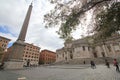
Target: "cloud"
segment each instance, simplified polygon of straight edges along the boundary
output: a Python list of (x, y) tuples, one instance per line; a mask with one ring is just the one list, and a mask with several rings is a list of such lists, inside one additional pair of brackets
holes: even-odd
[[(58, 38), (60, 37), (56, 34), (56, 30), (58, 29), (54, 28), (48, 29), (44, 28), (43, 19), (44, 14), (48, 12), (49, 10), (53, 8), (53, 5), (49, 5), (51, 4), (46, 0), (35, 0), (32, 12), (31, 17), (29, 24), (29, 25), (26, 37), (26, 42), (35, 44), (36, 45), (40, 47), (42, 48), (40, 49), (48, 49), (54, 51), (57, 49), (61, 48), (63, 46), (63, 42), (65, 41), (62, 40)], [(3, 36), (4, 36), (11, 39), (12, 41), (9, 43), (11, 44), (16, 40), (20, 32), (20, 30), (22, 26), (27, 10), (31, 0), (0, 0), (0, 29), (2, 29), (2, 31), (0, 31), (0, 35)], [(3, 28), (7, 30), (7, 32), (3, 32)]]
[[(32, 13), (31, 14), (30, 23), (29, 21), (28, 29), (26, 37), (26, 42), (35, 44), (36, 45), (40, 47), (42, 48), (40, 49), (48, 49), (54, 51), (59, 48), (63, 47), (63, 45), (64, 41), (60, 39), (56, 32), (59, 29), (57, 28), (52, 28), (46, 29), (43, 22), (44, 14), (48, 13), (50, 10), (54, 8), (53, 5), (50, 4), (48, 0), (34, 0)], [(17, 39), (17, 38), (20, 32), (20, 30), (21, 28), (26, 15), (28, 7), (32, 0), (0, 0), (0, 31), (0, 35), (11, 39), (10, 45), (11, 44)], [(73, 34), (74, 38), (77, 39), (81, 37), (79, 36), (86, 34), (85, 31), (86, 27), (85, 29), (80, 28), (82, 27), (80, 25), (79, 27)], [(6, 30), (7, 32), (3, 31)]]
[(25, 5), (25, 4), (24, 0), (19, 0), (18, 2), (14, 0), (1, 0), (0, 3), (0, 25), (4, 25), (8, 26), (9, 31), (13, 33), (18, 34), (18, 33), (20, 30), (23, 20), (25, 16), (25, 12), (27, 8), (28, 5)]

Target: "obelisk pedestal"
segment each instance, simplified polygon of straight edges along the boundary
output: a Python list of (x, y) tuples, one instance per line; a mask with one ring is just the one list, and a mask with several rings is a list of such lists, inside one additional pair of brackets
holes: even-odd
[(24, 53), (25, 43), (17, 41), (16, 41), (11, 48), (11, 52), (10, 50), (9, 53), (8, 59), (5, 63), (4, 67), (6, 68), (4, 69), (22, 69), (24, 64), (22, 57), (24, 55), (20, 55)]
[(21, 60), (15, 60), (17, 59), (13, 60), (12, 59), (9, 61), (5, 62), (4, 68), (5, 70), (12, 69), (23, 69), (24, 62)]

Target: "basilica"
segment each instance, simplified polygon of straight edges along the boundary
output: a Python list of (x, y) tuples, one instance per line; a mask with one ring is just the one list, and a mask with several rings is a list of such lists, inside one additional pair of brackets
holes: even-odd
[(98, 41), (96, 41), (96, 43), (93, 42), (91, 38), (89, 38), (89, 39), (85, 37), (86, 38), (83, 38), (67, 42), (64, 43), (64, 47), (60, 49), (56, 50), (57, 55), (56, 56), (56, 62), (65, 61), (67, 61), (77, 59), (88, 59), (92, 58), (90, 59), (105, 58), (120, 58), (120, 35), (115, 35), (111, 37), (104, 40)]

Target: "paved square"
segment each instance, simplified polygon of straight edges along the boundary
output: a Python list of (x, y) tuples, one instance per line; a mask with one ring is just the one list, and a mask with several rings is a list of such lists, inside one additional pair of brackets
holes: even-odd
[(17, 80), (17, 78), (24, 77), (26, 77), (26, 80), (120, 80), (120, 73), (119, 73), (115, 71), (115, 67), (111, 65), (111, 68), (110, 69), (108, 68), (104, 65), (97, 65), (97, 68), (96, 69), (92, 69), (88, 66), (90, 65), (82, 66), (84, 65), (63, 65), (61, 66), (42, 66), (34, 68), (29, 68), (22, 70), (10, 70), (0, 71), (0, 80)]

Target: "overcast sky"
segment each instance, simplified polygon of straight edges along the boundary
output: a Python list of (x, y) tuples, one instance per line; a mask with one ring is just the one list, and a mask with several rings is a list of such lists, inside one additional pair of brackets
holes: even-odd
[[(55, 50), (61, 48), (65, 45), (63, 45), (64, 41), (58, 37), (60, 36), (58, 34), (57, 36), (56, 30), (58, 30), (58, 28), (50, 28), (48, 29), (44, 28), (43, 19), (44, 14), (49, 13), (47, 12), (51, 11), (49, 10), (54, 8), (53, 5), (50, 4), (48, 0), (35, 0), (33, 6), (33, 8), (30, 20), (26, 37), (26, 41), (24, 41), (28, 43), (32, 43), (37, 46), (38, 46), (42, 49), (47, 49), (53, 51), (57, 51)], [(3, 36), (8, 38), (12, 40), (11, 41), (9, 44), (9, 46), (17, 39), (25, 17), (28, 7), (31, 2), (31, 0), (0, 0), (0, 36)], [(85, 32), (79, 28), (78, 28), (76, 32), (73, 33), (75, 39), (79, 38), (82, 34), (85, 34)]]

